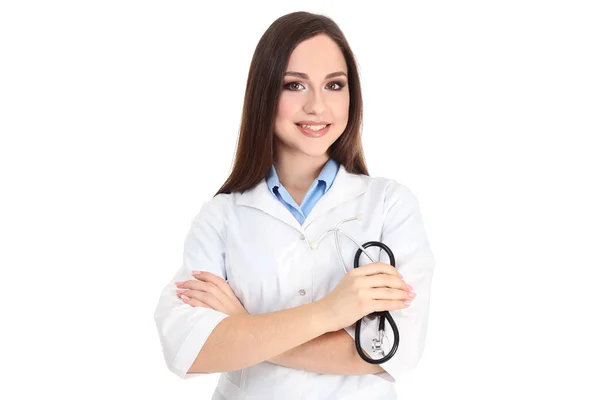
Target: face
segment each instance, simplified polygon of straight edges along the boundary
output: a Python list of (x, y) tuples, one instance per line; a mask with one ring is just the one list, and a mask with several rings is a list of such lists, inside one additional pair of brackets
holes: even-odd
[[(349, 109), (349, 93), (346, 63), (343, 54), (335, 42), (326, 35), (321, 34), (300, 43), (291, 54), (282, 86), (275, 124), (275, 148), (277, 153), (286, 152), (296, 155), (327, 159), (327, 150), (339, 137), (347, 126)], [(324, 130), (317, 130), (323, 125), (328, 125)], [(306, 127), (308, 132), (303, 132), (302, 125)], [(313, 125), (307, 128), (306, 124)]]

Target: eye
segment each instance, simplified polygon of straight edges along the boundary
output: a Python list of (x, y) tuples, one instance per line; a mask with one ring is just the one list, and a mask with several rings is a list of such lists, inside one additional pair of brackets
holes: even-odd
[(292, 91), (299, 91), (295, 89), (298, 85), (300, 87), (304, 87), (298, 82), (291, 82), (285, 85), (284, 84), (284, 88)]
[(337, 88), (332, 89), (336, 91), (337, 91), (342, 89), (345, 85), (346, 84), (340, 81), (333, 81), (335, 82), (331, 82), (330, 85), (336, 85), (339, 87)]

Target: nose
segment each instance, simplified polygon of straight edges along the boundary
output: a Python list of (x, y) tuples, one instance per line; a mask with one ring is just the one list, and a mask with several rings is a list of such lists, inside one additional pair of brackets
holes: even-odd
[(304, 111), (309, 114), (315, 114), (319, 115), (323, 113), (325, 109), (325, 104), (322, 95), (319, 91), (313, 91), (309, 96), (307, 101), (304, 107)]

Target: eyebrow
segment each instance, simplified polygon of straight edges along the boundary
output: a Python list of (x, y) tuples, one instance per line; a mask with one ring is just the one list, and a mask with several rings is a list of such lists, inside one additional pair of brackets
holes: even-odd
[[(305, 79), (309, 79), (308, 75), (304, 73), (291, 71), (285, 72), (285, 76), (294, 76), (299, 77)], [(342, 71), (337, 71), (339, 72), (334, 72), (327, 75), (326, 75), (325, 79), (334, 78), (332, 77), (340, 76), (344, 76), (348, 77), (346, 73)]]

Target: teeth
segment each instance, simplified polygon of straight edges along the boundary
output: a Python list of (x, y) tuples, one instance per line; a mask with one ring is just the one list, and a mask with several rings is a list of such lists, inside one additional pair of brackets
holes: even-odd
[(314, 131), (318, 131), (326, 127), (328, 125), (300, 125), (301, 127), (306, 129), (310, 129)]

